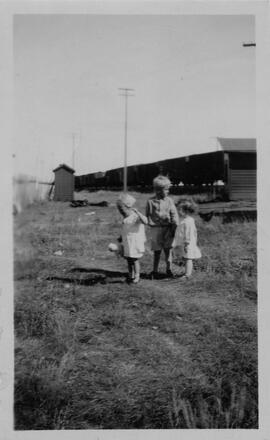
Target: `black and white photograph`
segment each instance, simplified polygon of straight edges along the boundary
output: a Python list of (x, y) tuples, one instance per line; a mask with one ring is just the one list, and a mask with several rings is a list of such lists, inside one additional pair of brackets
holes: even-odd
[(108, 430), (259, 430), (257, 274), (257, 204), (256, 57), (256, 20), (254, 14), (230, 14), (120, 13), (111, 13), (15, 13), (12, 20), (13, 58), (13, 94), (12, 187), (14, 373), (13, 400), (13, 431)]

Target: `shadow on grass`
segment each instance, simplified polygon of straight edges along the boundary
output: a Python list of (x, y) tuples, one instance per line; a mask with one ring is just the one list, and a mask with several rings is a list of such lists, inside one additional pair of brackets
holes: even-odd
[[(94, 285), (98, 283), (103, 284), (107, 284), (107, 282), (106, 277), (96, 276), (85, 278), (68, 277), (56, 276), (50, 276), (46, 278), (46, 280), (51, 281), (55, 280), (57, 281), (61, 281), (64, 283), (68, 283), (72, 284), (88, 286), (90, 285)], [(119, 281), (117, 282), (121, 282), (123, 281)]]
[[(105, 269), (97, 268), (89, 268), (75, 267), (68, 272), (72, 273), (72, 276), (50, 276), (45, 279), (50, 280), (48, 281), (54, 280), (61, 281), (65, 283), (77, 284), (86, 286), (98, 284), (98, 283), (103, 284), (123, 283), (127, 281), (127, 272), (109, 270)], [(151, 274), (141, 273), (140, 276), (141, 279), (147, 280), (151, 279)], [(160, 273), (158, 276), (158, 280), (168, 280), (167, 274)]]
[(110, 278), (113, 278), (122, 277), (126, 275), (126, 272), (111, 270), (104, 269), (100, 268), (89, 268), (79, 267), (75, 267), (73, 268), (69, 271), (73, 273), (76, 272), (81, 273), (85, 273), (103, 276)]
[[(104, 276), (107, 278), (114, 278), (125, 277), (127, 276), (127, 272), (114, 271), (98, 268), (90, 268), (76, 267), (72, 269), (71, 268), (70, 272), (75, 272), (92, 274), (97, 275)], [(157, 279), (160, 280), (169, 280), (168, 276), (164, 273), (158, 273)], [(144, 273), (140, 273), (140, 278), (143, 279), (151, 279), (151, 273), (146, 273), (142, 272)], [(175, 275), (175, 278), (179, 277)]]
[[(126, 272), (116, 271), (97, 268), (85, 268), (75, 267), (70, 270), (71, 276), (50, 276), (45, 279), (50, 280), (48, 281), (54, 280), (61, 281), (65, 283), (77, 284), (86, 286), (98, 284), (98, 283), (103, 284), (123, 283), (126, 282), (127, 274)], [(141, 274), (141, 278), (146, 279), (150, 277), (146, 274)]]

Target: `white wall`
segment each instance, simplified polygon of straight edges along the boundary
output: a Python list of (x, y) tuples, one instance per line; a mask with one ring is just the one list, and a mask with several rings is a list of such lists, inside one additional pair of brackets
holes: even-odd
[(16, 212), (20, 212), (28, 206), (33, 203), (37, 201), (47, 200), (49, 196), (49, 192), (51, 188), (51, 183), (37, 181), (29, 176), (22, 175), (13, 178), (13, 206)]

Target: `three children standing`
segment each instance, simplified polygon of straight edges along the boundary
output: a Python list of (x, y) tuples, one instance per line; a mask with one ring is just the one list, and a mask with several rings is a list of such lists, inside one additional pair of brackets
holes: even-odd
[(136, 200), (131, 195), (123, 194), (117, 202), (117, 206), (123, 218), (122, 229), (122, 236), (123, 256), (127, 260), (128, 268), (128, 280), (133, 283), (138, 283), (140, 279), (140, 265), (139, 260), (144, 254), (146, 238), (144, 225), (148, 225), (150, 233), (151, 248), (153, 252), (153, 270), (150, 278), (155, 279), (159, 278), (158, 268), (162, 251), (164, 252), (167, 277), (173, 277), (172, 268), (172, 249), (176, 246), (180, 248), (180, 252), (185, 262), (185, 273), (182, 279), (187, 279), (191, 277), (193, 268), (193, 260), (201, 257), (201, 253), (197, 245), (197, 232), (195, 222), (192, 216), (196, 209), (196, 205), (190, 201), (181, 201), (177, 204), (178, 212), (173, 200), (168, 196), (171, 183), (167, 177), (163, 176), (159, 176), (154, 179), (153, 184), (155, 195), (147, 201), (145, 216), (134, 207)]

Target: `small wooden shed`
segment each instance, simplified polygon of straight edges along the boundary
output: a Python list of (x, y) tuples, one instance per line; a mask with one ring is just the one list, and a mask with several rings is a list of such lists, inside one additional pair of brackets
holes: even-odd
[(57, 168), (52, 171), (55, 173), (55, 182), (54, 201), (72, 201), (74, 197), (74, 170), (68, 166), (64, 164), (60, 164)]

